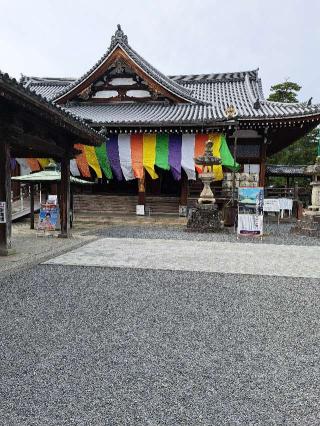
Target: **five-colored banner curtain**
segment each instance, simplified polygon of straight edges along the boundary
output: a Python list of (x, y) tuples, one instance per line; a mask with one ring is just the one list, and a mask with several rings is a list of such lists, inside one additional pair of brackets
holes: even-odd
[[(199, 174), (203, 168), (194, 165), (194, 158), (204, 154), (205, 144), (209, 139), (213, 141), (213, 155), (221, 159), (223, 165), (213, 166), (215, 180), (223, 180), (223, 166), (233, 170), (238, 170), (239, 164), (235, 162), (230, 151), (224, 135), (216, 133), (210, 134), (175, 134), (129, 134), (111, 135), (102, 145), (95, 147), (76, 144), (75, 148), (80, 152), (75, 159), (70, 161), (70, 172), (75, 176), (91, 177), (89, 166), (94, 170), (98, 178), (102, 178), (102, 171), (108, 180), (114, 177), (118, 180), (126, 179), (143, 178), (145, 168), (153, 180), (159, 177), (154, 167), (165, 170), (171, 170), (174, 180), (180, 180), (182, 169), (185, 171), (189, 180), (196, 179), (195, 167)], [(25, 170), (40, 171), (39, 161), (44, 168), (48, 163), (48, 159), (20, 159), (18, 162), (23, 169), (22, 160), (24, 160)]]

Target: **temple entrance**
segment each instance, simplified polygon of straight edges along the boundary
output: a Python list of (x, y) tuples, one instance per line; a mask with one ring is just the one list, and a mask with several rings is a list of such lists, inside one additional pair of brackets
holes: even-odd
[(181, 181), (176, 181), (173, 177), (171, 172), (166, 170), (161, 169), (155, 166), (156, 173), (159, 175), (158, 179), (152, 179), (148, 173), (146, 173), (146, 195), (159, 196), (166, 196), (179, 197), (181, 189)]
[[(138, 201), (138, 179), (127, 181), (108, 180), (104, 177), (99, 182), (93, 185), (88, 189), (81, 189), (75, 196), (75, 212), (89, 212), (113, 214), (135, 214)], [(172, 172), (156, 168), (156, 173), (160, 176), (156, 179), (152, 179), (150, 175), (146, 172), (145, 177), (145, 188), (146, 192), (145, 203), (145, 211), (147, 215), (159, 215), (166, 214), (179, 215), (179, 204), (182, 182), (174, 180)]]

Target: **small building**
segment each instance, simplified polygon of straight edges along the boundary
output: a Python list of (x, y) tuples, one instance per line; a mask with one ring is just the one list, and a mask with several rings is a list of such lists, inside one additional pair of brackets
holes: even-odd
[(61, 164), (60, 193), (61, 227), (61, 237), (69, 237), (70, 182), (70, 161), (77, 153), (73, 146), (78, 142), (93, 148), (104, 142), (104, 138), (85, 123), (59, 107), (50, 103), (21, 85), (7, 75), (0, 72), (0, 256), (12, 253), (11, 226), (12, 219), (11, 210), (11, 158), (53, 157)]
[[(188, 197), (199, 190), (199, 184), (193, 162), (194, 155), (199, 153), (210, 136), (216, 143), (216, 154), (220, 155), (221, 143), (225, 141), (229, 151), (242, 170), (249, 165), (258, 173), (258, 185), (265, 186), (266, 158), (293, 143), (320, 123), (320, 106), (303, 103), (283, 103), (271, 102), (265, 99), (258, 70), (189, 75), (184, 74), (167, 76), (155, 68), (129, 45), (128, 38), (119, 25), (106, 52), (88, 72), (78, 78), (58, 78), (22, 77), (23, 85), (86, 122), (99, 131), (103, 128), (106, 138), (106, 155), (98, 157), (100, 165), (96, 166), (92, 159), (87, 158), (91, 176), (100, 178), (94, 190), (100, 201), (90, 204), (102, 210), (106, 195), (121, 194), (131, 198), (131, 204), (148, 204), (148, 200), (156, 205), (169, 198), (176, 200), (176, 205), (188, 205)], [(84, 155), (78, 165), (82, 174), (86, 172), (81, 166)], [(223, 163), (223, 170), (227, 170), (227, 165)], [(81, 209), (81, 196), (78, 201)]]

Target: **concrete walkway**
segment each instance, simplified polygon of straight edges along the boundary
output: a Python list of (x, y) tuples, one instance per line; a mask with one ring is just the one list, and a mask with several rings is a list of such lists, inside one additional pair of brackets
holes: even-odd
[(320, 278), (320, 247), (263, 244), (220, 242), (149, 239), (118, 238), (102, 238), (45, 263), (50, 264), (107, 267), (136, 268), (162, 270), (171, 270), (232, 273), (239, 274), (262, 275), (295, 277)]

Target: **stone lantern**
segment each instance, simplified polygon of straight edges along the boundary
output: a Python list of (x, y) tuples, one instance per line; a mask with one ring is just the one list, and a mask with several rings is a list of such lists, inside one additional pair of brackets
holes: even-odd
[(196, 206), (188, 220), (187, 227), (187, 231), (202, 232), (215, 232), (223, 228), (223, 223), (212, 191), (210, 185), (214, 180), (213, 165), (221, 165), (221, 159), (214, 157), (212, 153), (213, 143), (210, 139), (206, 143), (204, 155), (196, 157), (194, 160), (197, 165), (202, 166), (202, 173), (199, 174), (199, 177), (203, 183), (204, 186), (199, 198)]
[(306, 175), (310, 175), (314, 178), (310, 184), (312, 187), (311, 206), (307, 207), (311, 214), (312, 211), (315, 215), (320, 215), (320, 156), (318, 155), (316, 159), (316, 163), (314, 165), (308, 166), (306, 167), (305, 172)]
[(315, 164), (305, 168), (305, 174), (313, 177), (313, 181), (309, 184), (312, 186), (312, 193), (311, 204), (308, 208), (304, 213), (301, 220), (298, 220), (296, 224), (292, 229), (292, 232), (295, 233), (313, 237), (317, 237), (320, 238), (320, 154), (320, 144), (317, 158)]

